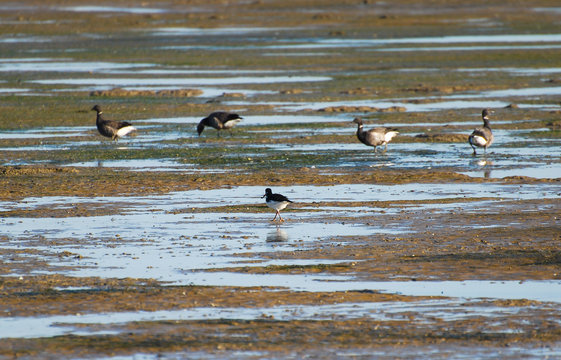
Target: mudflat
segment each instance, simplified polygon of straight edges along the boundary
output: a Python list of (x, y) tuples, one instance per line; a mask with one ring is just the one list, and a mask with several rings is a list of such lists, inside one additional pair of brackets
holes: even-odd
[[(560, 8), (556, 1), (392, 1), (175, 1), (138, 3), (126, 0), (95, 4), (85, 1), (29, 1), (0, 5), (0, 349), (0, 358), (150, 358), (446, 358), (450, 357), (523, 359), (561, 357), (561, 219), (561, 104)], [(400, 131), (384, 152), (361, 144), (356, 137), (355, 117), (362, 117), (366, 129), (384, 125)], [(137, 131), (115, 142), (100, 136), (95, 126), (94, 105), (100, 105), (106, 118), (131, 122)], [(496, 141), (485, 151), (474, 152), (466, 140), (474, 128), (482, 125), (481, 110), (494, 109), (490, 122)], [(217, 109), (241, 114), (242, 123), (219, 133), (209, 127), (198, 137), (196, 124)], [(267, 186), (295, 201), (282, 211), (284, 223), (270, 221), (274, 215), (261, 198)]]

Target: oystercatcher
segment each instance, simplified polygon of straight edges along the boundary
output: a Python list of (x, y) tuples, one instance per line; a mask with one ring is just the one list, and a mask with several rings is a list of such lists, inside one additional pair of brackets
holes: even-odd
[(280, 210), (283, 210), (289, 203), (293, 202), (283, 195), (279, 194), (273, 194), (271, 188), (266, 188), (265, 193), (262, 197), (266, 197), (266, 202), (267, 206), (275, 210), (276, 212), (275, 216), (272, 221), (275, 221), (278, 215), (280, 223), (284, 221), (280, 214)]

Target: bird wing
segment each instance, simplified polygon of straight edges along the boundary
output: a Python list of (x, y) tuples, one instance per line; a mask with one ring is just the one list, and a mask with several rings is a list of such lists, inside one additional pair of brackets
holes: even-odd
[(270, 197), (271, 200), (278, 202), (293, 202), (290, 200), (285, 196), (281, 194), (272, 194)]
[(116, 122), (116, 128), (119, 129), (126, 127), (128, 127), (132, 126), (132, 124), (128, 122), (124, 121), (114, 121), (115, 124)]
[(393, 138), (394, 137), (400, 133), (394, 129), (390, 130), (390, 129), (385, 129), (390, 131), (388, 131), (385, 133), (384, 138), (385, 142), (390, 142)]
[(219, 116), (213, 116), (212, 114), (207, 117), (207, 118), (204, 125), (212, 127), (216, 129), (220, 129), (223, 127), (223, 123)]
[(490, 137), (490, 133), (489, 133), (488, 129), (484, 128), (475, 128), (471, 135), (475, 137), (481, 137), (488, 141)]
[(381, 144), (384, 140), (385, 128), (374, 128), (367, 131), (366, 130), (365, 136), (367, 141), (373, 146), (377, 146)]

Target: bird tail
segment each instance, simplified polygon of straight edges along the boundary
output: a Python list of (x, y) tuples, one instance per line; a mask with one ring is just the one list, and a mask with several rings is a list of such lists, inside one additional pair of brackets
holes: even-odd
[(388, 142), (394, 137), (400, 133), (397, 131), (390, 131), (385, 134), (385, 141)]
[(138, 130), (134, 127), (132, 126), (126, 126), (119, 129), (116, 134), (118, 137), (122, 137), (128, 134), (133, 131)]

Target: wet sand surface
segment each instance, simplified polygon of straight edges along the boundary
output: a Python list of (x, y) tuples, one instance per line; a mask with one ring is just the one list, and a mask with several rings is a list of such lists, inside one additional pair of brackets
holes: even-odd
[[(535, 0), (518, 4), (474, 0), (460, 3), (406, 1), (176, 1), (137, 3), (126, 0), (109, 3), (32, 1), (0, 4), (0, 358), (109, 359), (413, 358), (536, 359), (561, 357), (561, 104), (561, 34), (558, 27), (561, 8), (555, 1)], [(352, 119), (361, 116), (367, 129), (377, 126), (396, 127), (399, 132), (384, 153), (358, 143)], [(95, 127), (94, 104), (100, 104), (107, 118), (131, 122), (138, 131), (116, 142), (100, 137)], [(492, 108), (491, 124), (496, 142), (475, 156), (466, 138), (481, 122), (481, 109)], [(244, 120), (231, 130), (218, 132), (210, 127), (197, 137), (196, 123), (216, 109), (239, 113)], [(261, 198), (267, 186), (295, 201), (282, 213), (285, 223), (271, 222), (274, 215)]]

